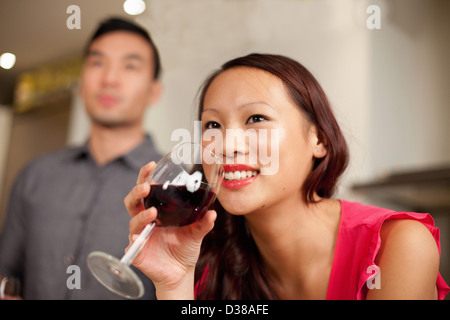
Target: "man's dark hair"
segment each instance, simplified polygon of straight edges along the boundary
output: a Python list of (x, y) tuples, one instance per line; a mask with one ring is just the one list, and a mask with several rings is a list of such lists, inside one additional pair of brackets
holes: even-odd
[(159, 53), (157, 48), (149, 34), (145, 29), (131, 21), (121, 18), (117, 18), (113, 17), (101, 22), (98, 28), (91, 38), (86, 47), (85, 54), (87, 54), (90, 46), (94, 40), (105, 34), (110, 32), (121, 31), (125, 31), (137, 34), (144, 38), (150, 45), (153, 51), (154, 73), (153, 75), (154, 79), (158, 79), (160, 75), (161, 71), (161, 65)]

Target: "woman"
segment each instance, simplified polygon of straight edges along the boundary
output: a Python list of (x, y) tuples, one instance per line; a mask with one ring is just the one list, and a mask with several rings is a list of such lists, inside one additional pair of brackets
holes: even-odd
[[(251, 150), (248, 142), (239, 144), (225, 143), (222, 152), (226, 175), (213, 210), (208, 211), (204, 218), (193, 224), (179, 229), (158, 228), (152, 235), (145, 248), (133, 263), (153, 280), (158, 299), (339, 299), (442, 299), (449, 289), (439, 274), (439, 234), (430, 215), (393, 211), (331, 198), (338, 179), (346, 167), (348, 156), (347, 146), (324, 93), (315, 78), (303, 66), (287, 57), (272, 55), (251, 54), (228, 62), (206, 80), (200, 95), (199, 110), (204, 135), (214, 129), (225, 136), (232, 130), (278, 132), (277, 146), (260, 138), (257, 149), (277, 150), (279, 163), (276, 174), (261, 174), (267, 164), (258, 159), (256, 163), (237, 163), (238, 159), (246, 159)], [(136, 187), (123, 200), (132, 218), (130, 222), (130, 243), (134, 240), (146, 224), (156, 219), (156, 208), (145, 209), (140, 201), (149, 193), (150, 186), (144, 181), (156, 164), (150, 163), (141, 169)], [(252, 175), (235, 175), (236, 164), (245, 165)]]

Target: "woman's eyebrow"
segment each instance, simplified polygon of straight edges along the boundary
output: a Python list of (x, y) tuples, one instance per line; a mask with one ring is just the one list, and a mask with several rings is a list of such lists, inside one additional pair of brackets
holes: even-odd
[(210, 108), (206, 109), (203, 109), (202, 112), (203, 113), (207, 111), (211, 111), (214, 112), (219, 113), (219, 110), (214, 108)]
[[(257, 101), (253, 102), (250, 102), (242, 104), (238, 109), (242, 109), (250, 106), (256, 104), (262, 104), (267, 106), (275, 110), (277, 110), (272, 105), (266, 102), (262, 101)], [(202, 113), (206, 111), (212, 111), (217, 113), (221, 112), (218, 109), (214, 108), (207, 108), (202, 110)]]
[(255, 104), (262, 104), (267, 106), (275, 110), (275, 108), (270, 104), (264, 101), (253, 101), (255, 102), (250, 102), (242, 104), (239, 108), (240, 109), (244, 109), (242, 108), (248, 107)]

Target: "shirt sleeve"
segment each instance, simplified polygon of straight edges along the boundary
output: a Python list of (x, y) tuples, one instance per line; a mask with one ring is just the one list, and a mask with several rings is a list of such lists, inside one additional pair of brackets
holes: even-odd
[(25, 178), (25, 175), (22, 173), (14, 184), (10, 196), (5, 220), (0, 237), (0, 274), (9, 275), (22, 278), (24, 264), (24, 246), (26, 233), (25, 224), (25, 213), (23, 209), (24, 200), (22, 192)]
[[(435, 227), (433, 218), (428, 214), (408, 212), (396, 212), (392, 211), (392, 212), (381, 217), (380, 218), (375, 225), (375, 229), (373, 234), (372, 241), (364, 267), (365, 272), (360, 276), (359, 282), (358, 299), (364, 299), (367, 292), (368, 282), (372, 285), (376, 285), (376, 277), (380, 270), (376, 265), (375, 260), (381, 245), (381, 238), (380, 233), (383, 223), (388, 220), (395, 219), (407, 219), (419, 221), (425, 225), (434, 237), (440, 254), (441, 253), (440, 242), (440, 236), (439, 229)], [(440, 272), (436, 281), (436, 285), (438, 292), (438, 299), (440, 300), (444, 299), (446, 295), (450, 290), (450, 289), (442, 277)]]

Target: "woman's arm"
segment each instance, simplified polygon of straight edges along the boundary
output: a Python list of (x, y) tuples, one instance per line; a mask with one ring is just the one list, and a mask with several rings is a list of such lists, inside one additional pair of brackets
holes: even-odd
[(413, 220), (389, 220), (384, 223), (380, 231), (381, 241), (381, 246), (376, 259), (376, 262), (380, 269), (381, 285), (381, 289), (370, 289), (367, 295), (367, 299), (383, 299), (387, 300), (396, 299), (437, 299), (436, 281), (438, 276), (439, 268), (439, 253), (437, 245), (430, 231), (420, 222)]

